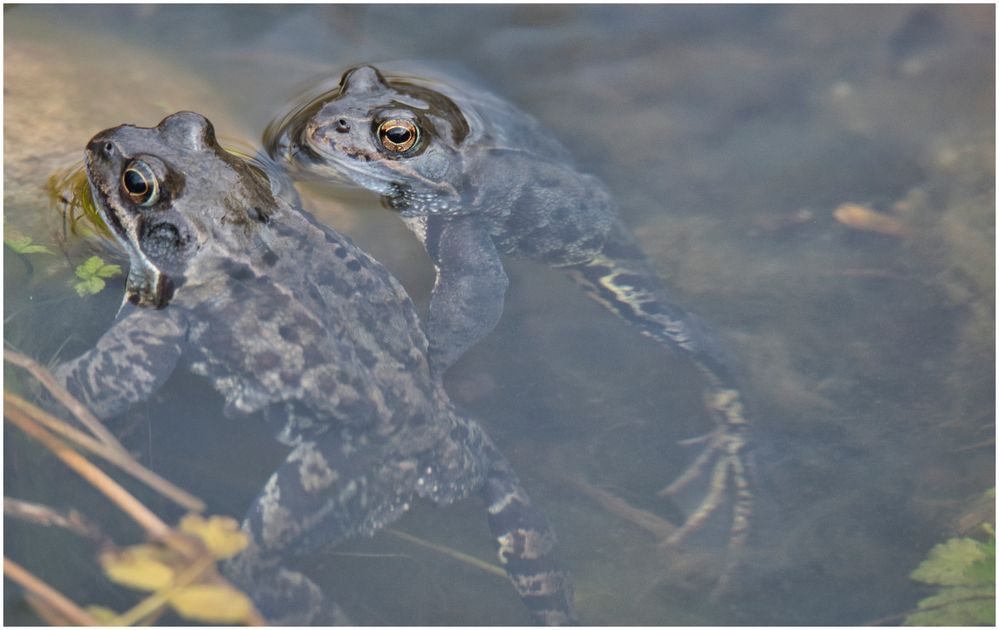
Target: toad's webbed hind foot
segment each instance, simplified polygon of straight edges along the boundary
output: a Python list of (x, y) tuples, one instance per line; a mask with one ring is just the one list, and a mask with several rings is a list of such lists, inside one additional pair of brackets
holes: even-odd
[(566, 267), (566, 271), (597, 301), (646, 335), (686, 356), (695, 364), (706, 379), (706, 405), (715, 423), (715, 428), (705, 436), (687, 442), (691, 444), (704, 444), (703, 450), (680, 476), (659, 493), (664, 496), (673, 495), (697, 479), (708, 476), (708, 488), (704, 497), (685, 522), (665, 543), (676, 544), (698, 529), (732, 497), (732, 520), (729, 537), (729, 563), (720, 580), (716, 593), (725, 587), (746, 540), (753, 510), (753, 493), (750, 481), (748, 444), (750, 428), (733, 367), (735, 361), (716, 341), (699, 319), (664, 299), (661, 284), (638, 245), (621, 225), (617, 225), (608, 237), (602, 252), (583, 264)]
[(682, 525), (663, 542), (667, 545), (678, 545), (689, 535), (702, 527), (713, 513), (720, 509), (731, 495), (732, 511), (728, 547), (728, 560), (712, 593), (714, 597), (725, 591), (737, 565), (748, 535), (754, 500), (750, 480), (747, 427), (738, 391), (733, 389), (713, 389), (706, 402), (715, 417), (723, 419), (715, 429), (707, 435), (684, 441), (685, 444), (703, 444), (702, 451), (680, 476), (659, 492), (658, 496), (674, 496), (691, 483), (709, 474), (707, 493)]

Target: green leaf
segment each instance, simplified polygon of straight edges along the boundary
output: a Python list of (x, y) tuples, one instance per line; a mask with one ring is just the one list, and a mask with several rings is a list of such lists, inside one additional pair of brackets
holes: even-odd
[(100, 268), (104, 265), (104, 261), (99, 256), (92, 256), (75, 268), (75, 274), (79, 277), (85, 279), (89, 278), (95, 275)]
[(965, 574), (968, 579), (981, 584), (995, 584), (995, 539), (993, 536), (988, 542), (982, 545), (986, 555), (982, 558), (973, 562), (967, 569)]
[(45, 246), (33, 244), (31, 237), (18, 234), (10, 234), (3, 242), (14, 251), (21, 254), (41, 253), (53, 255), (55, 253)]
[(96, 273), (99, 277), (104, 278), (108, 278), (117, 276), (122, 274), (122, 270), (120, 266), (115, 264), (106, 264), (98, 269)]
[(968, 575), (968, 569), (977, 562), (985, 560), (988, 556), (986, 544), (970, 538), (954, 538), (932, 548), (927, 558), (909, 575), (913, 579), (924, 583), (951, 586), (957, 586), (981, 584), (983, 580)]
[(120, 275), (122, 271), (120, 265), (108, 264), (98, 256), (92, 256), (75, 269), (75, 275), (82, 280), (73, 286), (81, 297), (98, 293), (106, 286), (103, 279)]
[(84, 297), (88, 295), (94, 295), (100, 292), (105, 286), (104, 280), (98, 277), (89, 277), (75, 284), (74, 287), (80, 297)]
[(918, 605), (920, 610), (906, 617), (904, 623), (911, 626), (954, 626), (995, 625), (995, 588), (983, 587), (968, 587), (956, 586), (941, 589), (938, 594), (921, 600)]

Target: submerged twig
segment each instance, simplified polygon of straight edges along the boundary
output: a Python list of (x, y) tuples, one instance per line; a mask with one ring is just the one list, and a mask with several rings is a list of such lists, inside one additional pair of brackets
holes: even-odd
[(402, 531), (391, 528), (385, 528), (385, 532), (411, 543), (428, 548), (448, 556), (459, 561), (470, 565), (495, 575), (506, 578), (506, 574), (504, 570), (497, 566), (479, 559), (475, 557), (445, 546), (430, 542)]
[(4, 515), (46, 526), (55, 526), (64, 528), (80, 536), (99, 543), (103, 543), (107, 540), (105, 535), (93, 524), (76, 511), (71, 509), (63, 513), (54, 508), (44, 505), (7, 497), (4, 497), (3, 508)]
[(152, 539), (165, 540), (171, 529), (150, 510), (109, 476), (60, 439), (53, 435), (29, 417), (23, 410), (16, 408), (5, 408), (5, 417), (26, 433), (40, 442), (65, 464), (99, 490), (143, 528)]
[(179, 505), (189, 510), (199, 512), (204, 511), (205, 505), (202, 501), (146, 468), (142, 466), (129, 455), (120, 453), (95, 440), (52, 415), (19, 397), (5, 391), (4, 396), (4, 406), (9, 409), (13, 408), (25, 414), (34, 421), (120, 468)]
[(665, 540), (674, 535), (678, 528), (668, 521), (652, 513), (633, 506), (623, 499), (607, 491), (587, 483), (579, 477), (574, 475), (564, 475), (564, 479), (607, 511), (650, 533), (660, 540)]
[(5, 556), (3, 560), (3, 574), (37, 597), (73, 624), (84, 626), (97, 626), (102, 625), (87, 613), (66, 597), (16, 563)]

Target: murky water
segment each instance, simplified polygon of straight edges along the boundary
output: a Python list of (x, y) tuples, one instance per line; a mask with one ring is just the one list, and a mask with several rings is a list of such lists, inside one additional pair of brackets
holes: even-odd
[[(676, 521), (684, 509), (654, 496), (697, 452), (678, 443), (708, 430), (697, 373), (592, 304), (561, 273), (510, 260), (511, 289), (502, 323), (449, 373), (452, 396), (483, 421), (559, 531), (562, 557), (575, 576), (580, 619), (589, 624), (857, 624), (905, 612), (928, 592), (907, 578), (932, 545), (954, 534), (969, 504), (994, 483), (994, 347), (995, 108), (993, 7), (525, 7), (501, 6), (200, 7), (5, 7), (4, 208), (6, 235), (28, 236), (55, 255), (4, 253), (5, 340), (41, 360), (65, 359), (85, 350), (111, 321), (122, 291), (121, 277), (96, 296), (78, 297), (72, 270), (92, 252), (85, 240), (67, 233), (45, 185), (51, 175), (72, 169), (92, 133), (123, 122), (151, 125), (178, 108), (203, 112), (232, 146), (257, 146), (265, 125), (304, 84), (358, 62), (419, 59), (444, 67), (454, 64), (546, 123), (588, 171), (602, 177), (678, 300), (712, 321), (749, 370), (757, 435), (758, 504), (750, 548), (730, 592), (716, 604), (706, 599), (725, 552), (724, 516), (680, 549), (668, 550), (633, 522), (593, 501), (572, 479), (612, 492), (632, 505)], [(520, 624), (529, 620), (504, 580), (385, 533), (312, 557), (310, 567), (358, 624)], [(259, 422), (223, 420), (215, 393), (191, 375), (177, 374), (157, 396), (113, 424), (150, 467), (208, 500), (214, 512), (239, 516), (284, 454)], [(357, 241), (398, 275), (422, 305), (433, 280), (424, 252), (396, 218), (366, 193), (307, 184), (300, 187), (307, 208)], [(5, 553), (86, 602), (129, 601), (96, 574), (91, 551), (73, 539), (7, 520)], [(77, 507), (106, 521), (117, 517), (13, 431), (6, 431), (5, 495)], [(421, 505), (394, 528), (489, 560), (491, 546), (479, 504), (471, 501), (444, 510)], [(14, 588), (4, 596), (7, 623), (32, 622)], [(21, 386), (7, 368), (7, 388)], [(881, 213), (850, 212), (848, 203)]]

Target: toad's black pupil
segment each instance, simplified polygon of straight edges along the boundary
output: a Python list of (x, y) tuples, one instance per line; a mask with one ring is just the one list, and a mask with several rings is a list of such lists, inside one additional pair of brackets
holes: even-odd
[(125, 172), (124, 181), (126, 189), (130, 194), (137, 195), (144, 194), (148, 189), (148, 184), (143, 176), (135, 170), (131, 169)]
[(400, 126), (396, 126), (386, 130), (386, 137), (395, 144), (402, 144), (408, 141), (411, 137), (411, 133), (407, 128)]

